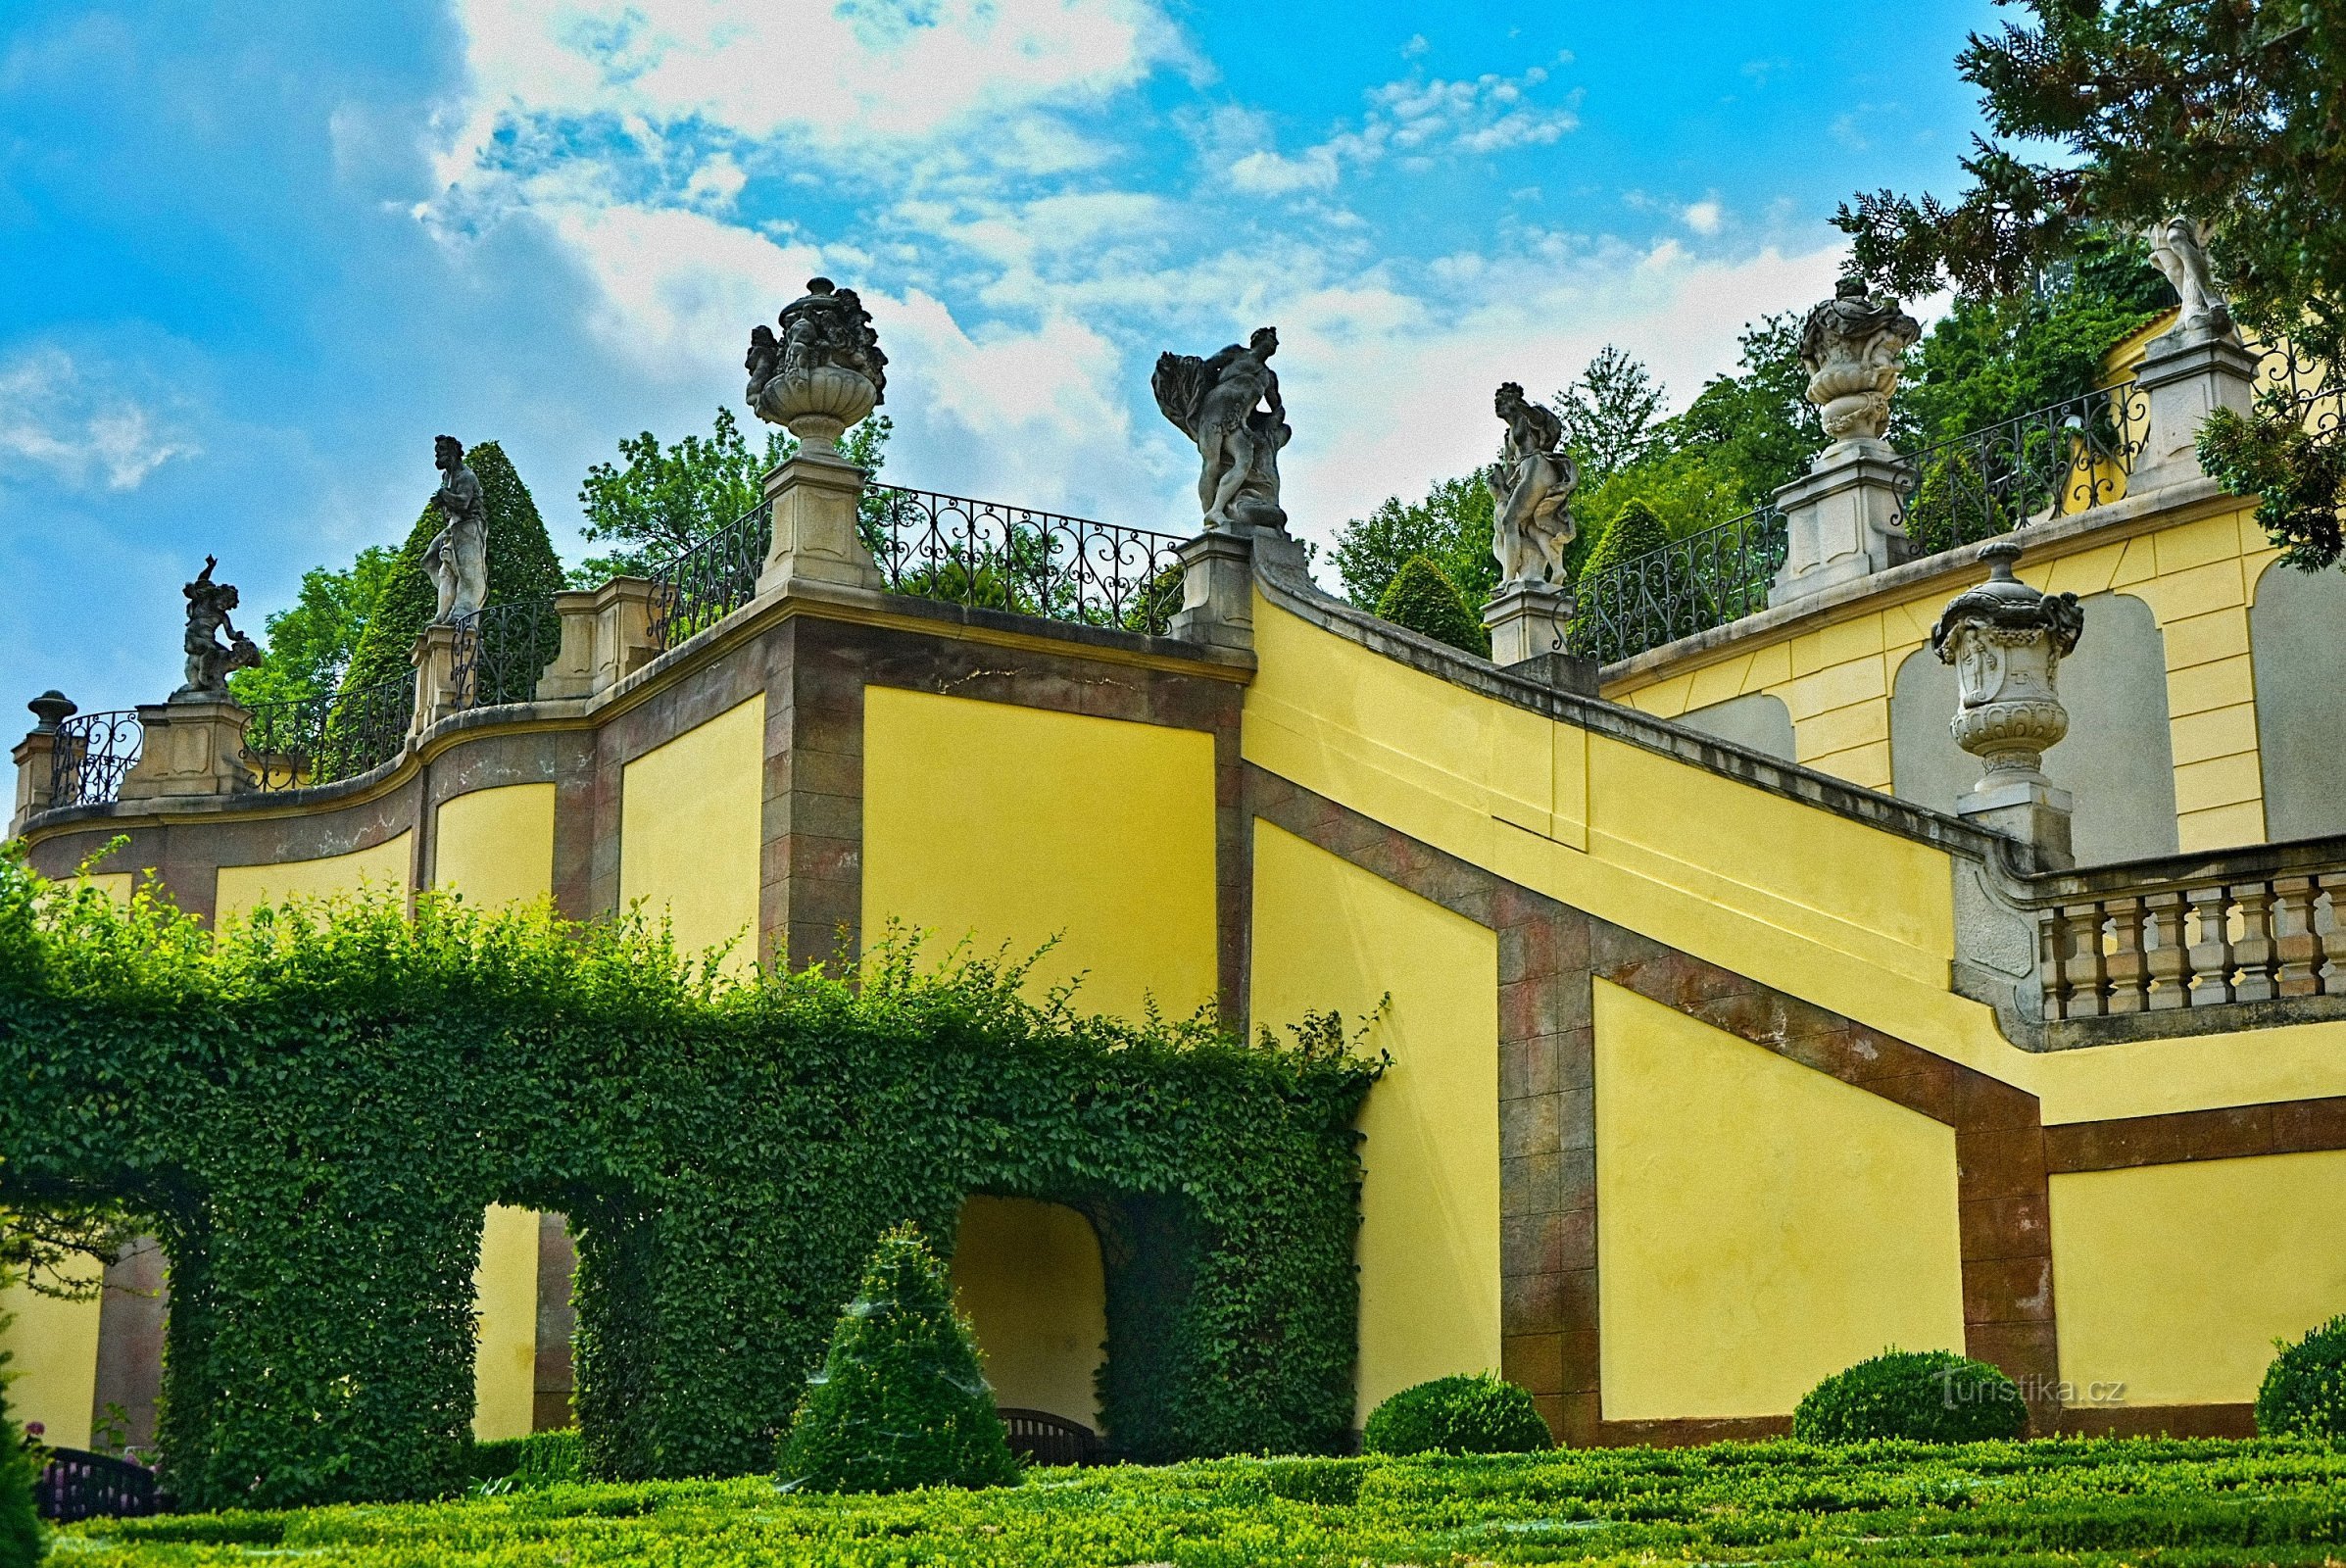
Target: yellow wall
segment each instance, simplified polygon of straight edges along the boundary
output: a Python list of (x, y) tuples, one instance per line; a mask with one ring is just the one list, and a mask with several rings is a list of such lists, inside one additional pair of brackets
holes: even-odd
[(244, 915), (257, 906), (272, 902), (358, 892), (363, 888), (393, 889), (405, 894), (410, 885), (410, 833), (404, 832), (372, 848), (301, 861), (219, 867), (216, 882), (216, 921)]
[(1603, 1415), (1607, 1420), (1786, 1414), (1820, 1379), (1886, 1348), (1962, 1349), (1964, 1344), (1955, 1148), (1952, 1129), (1599, 979), (1595, 984), (1598, 1235)]
[(434, 881), (437, 886), (459, 890), (468, 903), (490, 907), (546, 897), (551, 894), (556, 785), (550, 782), (498, 787), (465, 793), (441, 804), (435, 814)]
[(727, 966), (741, 969), (758, 960), (763, 785), (764, 699), (761, 693), (625, 764), (622, 789), (620, 897), (623, 907), (643, 901), (647, 916), (657, 921), (664, 911), (680, 949), (690, 954), (732, 942)]
[(2061, 1374), (2082, 1403), (2088, 1383), (2122, 1381), (2126, 1404), (2252, 1401), (2274, 1352), (2274, 1338), (2292, 1339), (2346, 1308), (2346, 1152), (2326, 1152), (2055, 1175), (2049, 1183)]
[[(89, 1446), (95, 1393), (100, 1304), (97, 1299), (68, 1301), (38, 1295), (19, 1283), (0, 1293), (0, 1348), (12, 1354), (0, 1377), (7, 1379), (6, 1401), (10, 1415), (19, 1422), (42, 1422), (46, 1444), (83, 1449)], [(92, 1259), (68, 1264), (65, 1273), (77, 1280), (96, 1280), (102, 1271)]]
[(1095, 1373), (1102, 1362), (1106, 1335), (1103, 1271), (1098, 1238), (1086, 1216), (1061, 1204), (973, 1195), (963, 1205), (953, 1261), (953, 1278), (960, 1310), (969, 1318), (985, 1359), (985, 1373), (1002, 1406), (1043, 1410), (1100, 1428)]
[(1394, 1391), (1438, 1376), (1496, 1369), (1500, 1353), (1496, 950), (1494, 933), (1266, 823), (1256, 823), (1251, 1004), (1254, 1019), (1278, 1029), (1309, 1010), (1341, 1009), (1354, 1023), (1390, 991), (1391, 1007), (1369, 1036), (1369, 1048), (1391, 1053), (1393, 1068), (1370, 1094), (1360, 1121), (1366, 1173), (1359, 1243), (1360, 1313), (1358, 1410), (1362, 1416)]
[[(2164, 636), (2180, 849), (2187, 851), (2260, 843), (2264, 830), (2247, 612), (2259, 574), (2277, 557), (2247, 506), (2103, 543), (2090, 534), (2030, 550), (2018, 575), (2047, 592), (2124, 592), (2145, 601)], [(1831, 612), (1823, 625), (1805, 621), (1762, 637), (1741, 640), (1692, 664), (1679, 664), (1609, 685), (1606, 696), (1667, 718), (1754, 691), (1780, 696), (1793, 718), (1798, 761), (1870, 788), (1890, 790), (1889, 697), (1899, 664), (1921, 647), (1955, 587), (1945, 580), (1899, 601), (1865, 600)]]
[(891, 917), (934, 933), (942, 948), (972, 935), (977, 952), (990, 954), (1006, 941), (1013, 957), (1026, 957), (1056, 933), (1060, 939), (1034, 976), (1045, 985), (1088, 970), (1076, 1004), (1095, 1010), (1136, 1016), (1150, 994), (1168, 1013), (1185, 1014), (1215, 998), (1216, 974), (1213, 741), (1205, 732), (874, 687), (865, 692), (862, 923), (869, 942)]
[(532, 1432), (534, 1409), (539, 1216), (533, 1211), (495, 1204), (486, 1211), (480, 1257), (474, 1276), (474, 1299), (478, 1318), (473, 1431), (476, 1438), (486, 1440), (525, 1436)]

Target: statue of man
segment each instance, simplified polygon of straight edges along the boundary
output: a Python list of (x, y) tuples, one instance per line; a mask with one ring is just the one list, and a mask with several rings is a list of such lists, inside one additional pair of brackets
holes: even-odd
[(1287, 516), (1280, 505), (1279, 452), (1293, 436), (1285, 417), (1277, 376), (1268, 363), (1279, 346), (1275, 327), (1257, 327), (1246, 346), (1230, 345), (1208, 359), (1162, 353), (1152, 376), (1152, 388), (1163, 416), (1197, 444), (1200, 459), (1198, 499), (1207, 527), (1283, 527)]
[[(174, 701), (224, 700), (227, 676), (236, 669), (256, 667), (263, 662), (261, 652), (249, 637), (232, 626), (228, 613), (240, 604), (236, 587), (212, 580), (218, 561), (209, 555), (198, 577), (182, 587), (188, 606), (183, 641), (185, 684), (171, 695)], [(223, 631), (229, 640), (224, 645), (217, 639)]]
[(1797, 353), (1811, 377), (1806, 396), (1820, 411), (1825, 432), (1835, 441), (1882, 440), (1887, 434), (1890, 395), (1895, 388), (1902, 353), (1920, 339), (1922, 327), (1893, 301), (1872, 301), (1862, 280), (1844, 276), (1837, 285), (1835, 298), (1812, 309), (1804, 323)]
[(1563, 552), (1576, 536), (1577, 523), (1566, 503), (1578, 482), (1577, 464), (1559, 449), (1563, 436), (1562, 420), (1552, 410), (1528, 402), (1519, 383), (1508, 382), (1497, 387), (1493, 410), (1507, 426), (1500, 462), (1485, 471), (1484, 482), (1494, 503), (1492, 550), (1500, 567), (1501, 583), (1562, 583), (1565, 574)]
[(2211, 237), (2211, 225), (2205, 220), (2177, 216), (2147, 225), (2142, 232), (2149, 245), (2152, 260), (2175, 291), (2180, 302), (2177, 329), (2181, 334), (2222, 338), (2234, 332), (2226, 297), (2215, 282), (2207, 247)]
[(487, 588), (485, 497), (477, 477), (464, 462), (462, 443), (443, 434), (435, 439), (435, 463), (443, 477), (434, 500), (446, 521), (424, 550), (424, 564), (435, 584), (437, 600), (433, 624), (447, 624), (474, 614), (484, 606)]

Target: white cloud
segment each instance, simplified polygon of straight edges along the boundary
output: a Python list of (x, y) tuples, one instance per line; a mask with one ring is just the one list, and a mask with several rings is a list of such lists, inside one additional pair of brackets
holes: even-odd
[(1682, 220), (1695, 233), (1706, 236), (1716, 235), (1721, 229), (1724, 220), (1724, 208), (1719, 200), (1712, 198), (1690, 204), (1682, 211)]
[(133, 490), (166, 462), (196, 455), (199, 449), (180, 434), (168, 430), (157, 413), (99, 384), (103, 378), (87, 376), (70, 354), (60, 348), (32, 350), (0, 365), (0, 467), (40, 467), (71, 484), (85, 486), (98, 482), (116, 491)]
[(1328, 190), (1336, 186), (1339, 171), (1336, 149), (1331, 145), (1321, 145), (1291, 159), (1268, 149), (1251, 152), (1234, 161), (1226, 170), (1233, 187), (1242, 193), (1278, 196), (1304, 190)]

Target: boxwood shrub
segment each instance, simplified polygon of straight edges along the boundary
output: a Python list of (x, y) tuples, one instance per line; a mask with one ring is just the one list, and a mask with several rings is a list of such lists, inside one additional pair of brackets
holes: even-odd
[[(8, 1352), (0, 1349), (0, 1568), (31, 1568), (44, 1554), (47, 1532), (35, 1509), (34, 1489), (41, 1463), (38, 1449), (30, 1445), (7, 1408)], [(5, 1329), (9, 1319), (0, 1313), (0, 1329)]]
[(583, 1478), (583, 1450), (578, 1431), (567, 1428), (535, 1433), (524, 1437), (474, 1443), (466, 1471), (475, 1482), (510, 1481), (514, 1487), (526, 1489), (579, 1481)]
[(1850, 1443), (1881, 1439), (1950, 1443), (2018, 1439), (2025, 1434), (2029, 1417), (2017, 1386), (1996, 1367), (1945, 1350), (1907, 1352), (1893, 1348), (1825, 1379), (1798, 1403), (1793, 1416), (1793, 1435), (1799, 1440), (1817, 1443)]
[(1391, 1396), (1372, 1412), (1363, 1432), (1363, 1448), (1369, 1453), (1402, 1455), (1435, 1452), (1483, 1453), (1532, 1452), (1552, 1447), (1552, 1439), (1528, 1391), (1488, 1372), (1477, 1375), (1454, 1375), (1414, 1386)]
[(2294, 1345), (2274, 1341), (2279, 1352), (2269, 1368), (2255, 1404), (2256, 1427), (2261, 1435), (2292, 1435), (2332, 1439), (2346, 1438), (2346, 1314), (2338, 1315), (2311, 1330)]

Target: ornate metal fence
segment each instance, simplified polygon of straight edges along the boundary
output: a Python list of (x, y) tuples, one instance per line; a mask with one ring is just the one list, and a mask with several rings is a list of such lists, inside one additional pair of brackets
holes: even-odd
[(1770, 505), (1615, 564), (1581, 580), (1576, 589), (1576, 610), (1566, 637), (1566, 651), (1606, 664), (1764, 610), (1770, 586), (1786, 556), (1787, 540), (1784, 517)]
[(2346, 426), (2346, 382), (2336, 368), (2285, 341), (2274, 343), (2251, 338), (2245, 345), (2257, 358), (2255, 389), (2259, 405), (2268, 410), (2297, 409), (2309, 434), (2326, 435)]
[(758, 579), (770, 543), (771, 504), (763, 501), (743, 517), (713, 534), (655, 571), (650, 629), (654, 646), (665, 651), (711, 625), (756, 595)]
[(118, 798), (122, 779), (142, 756), (144, 730), (135, 710), (110, 710), (76, 715), (61, 721), (52, 745), (49, 808), (113, 802)]
[(415, 678), (412, 674), (375, 685), (312, 699), (257, 704), (248, 712), (243, 758), (263, 791), (278, 791), (328, 783), (363, 773), (399, 754), (415, 712)]
[(2120, 497), (2148, 429), (2147, 396), (2130, 381), (2092, 391), (1916, 452), (1905, 459), (1903, 524), (1907, 533), (1926, 554), (1994, 537), (2034, 521), (2080, 513)]
[(1177, 536), (969, 498), (873, 485), (866, 490), (865, 536), (891, 588), (899, 593), (1089, 625), (1163, 635), (1181, 602)]
[(452, 678), (458, 710), (532, 702), (540, 675), (559, 652), (561, 640), (560, 618), (550, 599), (490, 605), (458, 622), (452, 662)]

